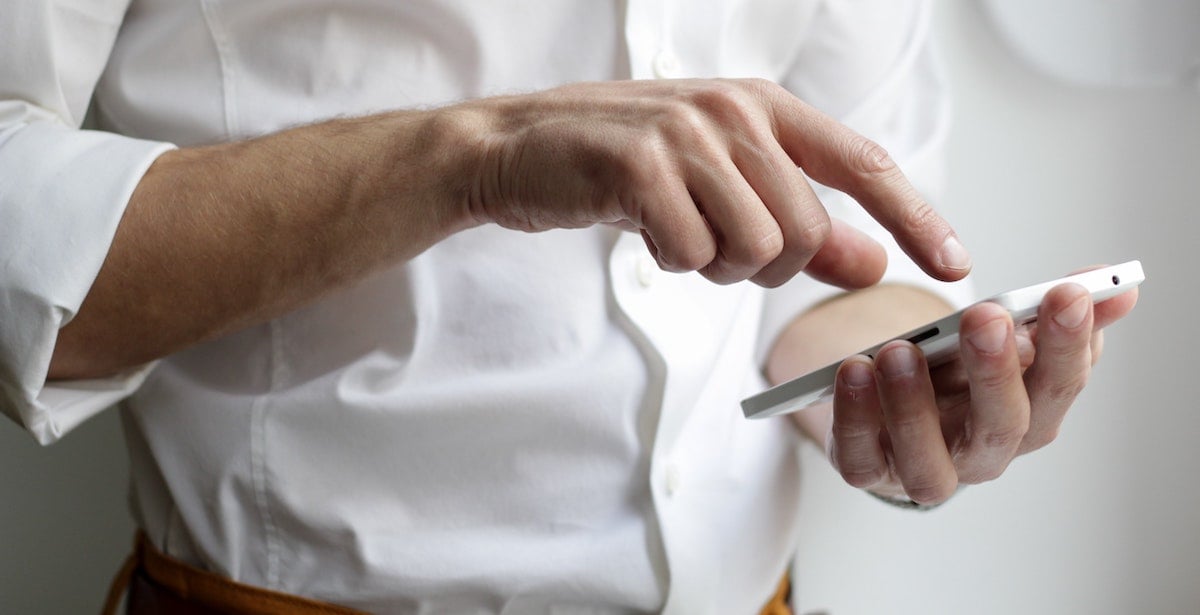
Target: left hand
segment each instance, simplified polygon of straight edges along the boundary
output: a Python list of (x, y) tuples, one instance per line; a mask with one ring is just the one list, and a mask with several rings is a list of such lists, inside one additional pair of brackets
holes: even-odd
[(920, 504), (937, 504), (949, 498), (960, 484), (980, 483), (1000, 476), (1014, 457), (1036, 450), (1056, 439), (1064, 415), (1084, 386), (1102, 348), (1102, 328), (1128, 314), (1137, 302), (1136, 289), (1093, 306), (1086, 289), (1067, 283), (1050, 291), (1039, 308), (1037, 326), (1016, 330), (1006, 310), (987, 302), (969, 308), (961, 320), (960, 358), (931, 370), (926, 367), (923, 355), (908, 342), (898, 341), (884, 346), (874, 361), (862, 355), (845, 360), (838, 373), (832, 419), (825, 442), (829, 459), (849, 484), (887, 496), (907, 497)]

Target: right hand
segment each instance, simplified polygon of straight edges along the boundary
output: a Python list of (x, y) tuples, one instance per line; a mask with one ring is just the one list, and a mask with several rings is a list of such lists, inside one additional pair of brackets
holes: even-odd
[(481, 100), (454, 107), (483, 144), (468, 208), (474, 220), (529, 231), (613, 223), (639, 230), (661, 268), (670, 271), (697, 271), (715, 283), (731, 283), (747, 279), (764, 286), (778, 286), (802, 271), (817, 279), (850, 289), (877, 283), (886, 266), (886, 252), (865, 234), (830, 218), (799, 169), (818, 182), (848, 193), (891, 233), (908, 255), (932, 277), (952, 281), (967, 275), (971, 260), (950, 226), (917, 193), (884, 149), (792, 96), (779, 86), (764, 80), (681, 80), (574, 84), (535, 94)]

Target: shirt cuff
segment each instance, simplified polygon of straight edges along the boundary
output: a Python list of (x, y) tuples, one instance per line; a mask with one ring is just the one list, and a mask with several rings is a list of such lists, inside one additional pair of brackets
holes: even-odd
[(154, 160), (174, 146), (166, 143), (139, 140), (108, 133), (77, 130), (57, 123), (39, 121), (12, 125), (0, 131), (0, 231), (0, 331), (0, 411), (23, 426), (42, 444), (49, 444), (86, 419), (132, 392), (147, 374), (149, 367), (111, 379), (46, 385), (46, 376), (59, 329), (73, 318), (87, 294), (105, 258), (133, 190)]
[(101, 411), (119, 402), (137, 390), (157, 364), (155, 362), (107, 379), (97, 379), (48, 382), (39, 392), (35, 402), (44, 411), (34, 417), (43, 424), (27, 425), (28, 430), (43, 444), (51, 443)]

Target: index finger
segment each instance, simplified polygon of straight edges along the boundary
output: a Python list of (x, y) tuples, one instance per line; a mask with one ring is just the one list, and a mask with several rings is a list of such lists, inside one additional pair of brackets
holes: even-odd
[(971, 268), (971, 257), (950, 225), (921, 197), (884, 148), (789, 94), (779, 93), (771, 103), (775, 132), (786, 152), (813, 180), (847, 193), (896, 238), (903, 251), (928, 274), (940, 280), (951, 281), (965, 277)]

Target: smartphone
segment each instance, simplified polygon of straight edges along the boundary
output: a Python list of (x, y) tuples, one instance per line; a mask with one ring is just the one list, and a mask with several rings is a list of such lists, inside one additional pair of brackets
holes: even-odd
[[(1144, 280), (1144, 273), (1139, 260), (1094, 270), (1010, 291), (984, 300), (1002, 306), (1011, 313), (1014, 323), (1019, 326), (1036, 321), (1038, 308), (1045, 294), (1051, 289), (1063, 283), (1076, 283), (1087, 289), (1096, 303), (1120, 294), (1137, 286)], [(841, 360), (745, 399), (741, 403), (745, 417), (759, 419), (798, 411), (832, 400), (836, 375)], [(943, 364), (957, 356), (959, 345), (959, 325), (964, 309), (955, 313), (856, 353), (872, 357), (888, 342), (900, 339), (913, 343), (923, 352), (930, 367)]]

